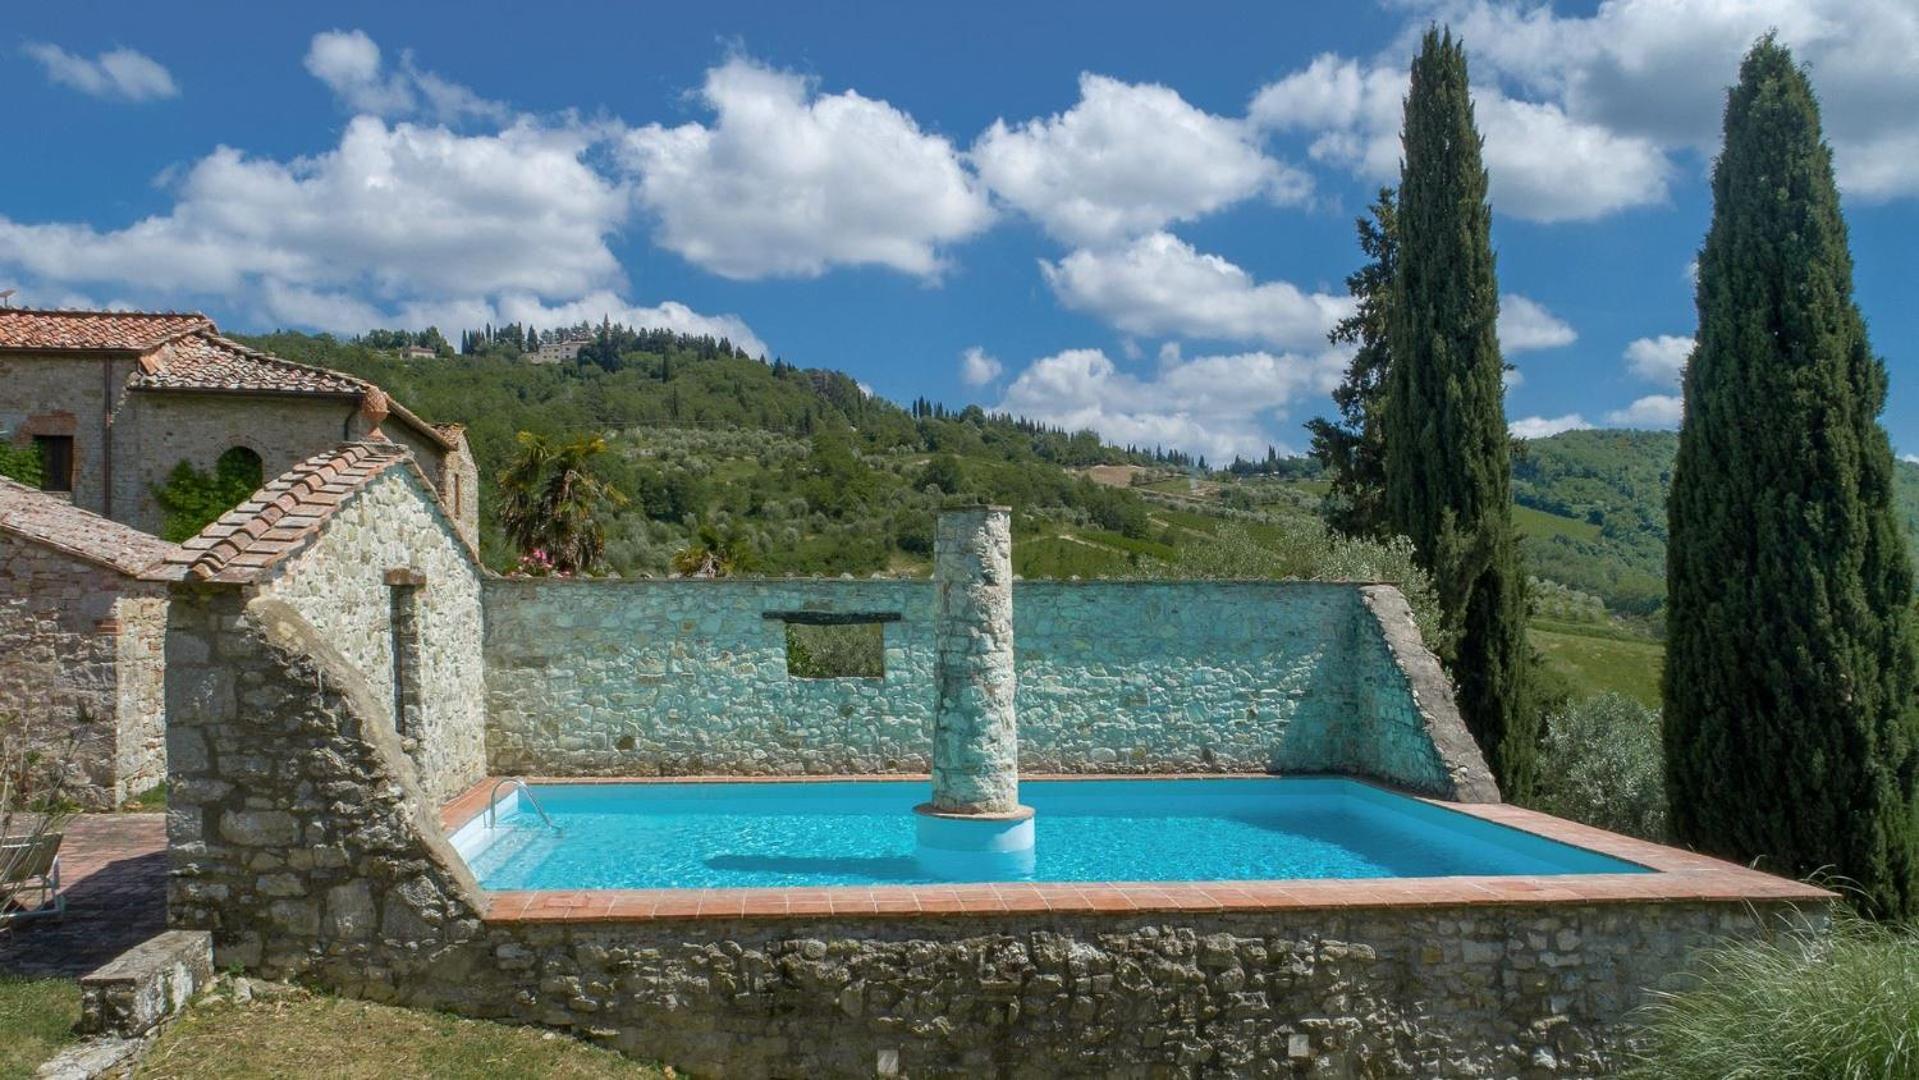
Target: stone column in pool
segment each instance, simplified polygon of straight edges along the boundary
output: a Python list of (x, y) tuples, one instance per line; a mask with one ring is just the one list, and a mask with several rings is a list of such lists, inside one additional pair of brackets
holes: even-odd
[(1030, 875), (1033, 864), (1033, 813), (1018, 802), (1018, 751), (1015, 697), (1010, 511), (1004, 507), (976, 506), (944, 510), (938, 518), (934, 559), (936, 700), (932, 762), (932, 801), (917, 808), (920, 862), (929, 873), (946, 878), (984, 880)]

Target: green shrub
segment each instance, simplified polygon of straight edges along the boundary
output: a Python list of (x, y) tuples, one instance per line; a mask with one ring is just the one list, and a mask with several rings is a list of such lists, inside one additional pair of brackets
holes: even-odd
[(165, 484), (154, 488), (153, 493), (164, 514), (162, 533), (164, 539), (177, 543), (189, 538), (252, 495), (263, 483), (263, 466), (258, 454), (237, 446), (219, 456), (211, 475), (183, 460), (176, 465)]
[(1621, 694), (1607, 693), (1577, 701), (1558, 709), (1548, 717), (1538, 767), (1537, 789), (1531, 803), (1540, 810), (1606, 829), (1654, 840), (1665, 838), (1667, 815), (1659, 713)]
[(883, 623), (873, 622), (835, 625), (786, 624), (786, 634), (789, 675), (798, 678), (880, 678), (884, 676), (884, 646)]
[(37, 444), (29, 442), (22, 446), (13, 445), (4, 431), (0, 431), (0, 475), (30, 487), (39, 487), (43, 480), (41, 457)]
[(1792, 1077), (1842, 1080), (1919, 1077), (1919, 933), (1912, 927), (1890, 927), (1842, 917), (1829, 936), (1788, 932), (1775, 940), (1727, 946), (1708, 955), (1681, 989), (1660, 994), (1638, 1014), (1645, 1030), (1642, 1050), (1625, 1075), (1653, 1080)]
[(1336, 532), (1316, 518), (1288, 518), (1281, 524), (1250, 526), (1221, 522), (1209, 537), (1181, 547), (1176, 562), (1147, 567), (1147, 576), (1187, 579), (1243, 580), (1284, 579), (1327, 581), (1387, 582), (1396, 585), (1407, 599), (1425, 644), (1436, 653), (1447, 656), (1451, 643), (1442, 626), (1437, 598), (1428, 575), (1414, 563), (1412, 544), (1401, 536), (1383, 540), (1350, 537)]

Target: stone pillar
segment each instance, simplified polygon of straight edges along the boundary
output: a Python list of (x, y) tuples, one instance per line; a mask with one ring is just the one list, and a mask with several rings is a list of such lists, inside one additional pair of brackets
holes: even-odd
[(1031, 876), (1035, 863), (1035, 835), (1032, 809), (1019, 805), (1012, 598), (1010, 511), (1003, 507), (976, 507), (943, 511), (937, 522), (934, 575), (935, 588), (936, 698), (932, 760), (932, 801), (918, 807), (918, 858), (922, 868), (934, 876), (956, 880), (1009, 880)]
[(1010, 512), (1001, 506), (945, 511), (938, 517), (934, 563), (937, 696), (932, 761), (933, 808), (940, 813), (1005, 814), (1018, 808), (1018, 755), (1015, 698)]

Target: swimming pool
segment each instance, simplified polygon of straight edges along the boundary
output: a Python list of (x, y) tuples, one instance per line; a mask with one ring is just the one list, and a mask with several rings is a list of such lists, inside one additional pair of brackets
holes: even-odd
[[(1035, 810), (1037, 840), (1032, 881), (1202, 881), (1535, 875), (1644, 872), (1639, 865), (1473, 817), (1356, 781), (1328, 778), (1026, 780), (1021, 801)], [(531, 790), (559, 828), (547, 828), (518, 791), (502, 795), (493, 827), (480, 815), (457, 830), (452, 840), (483, 886), (497, 890), (701, 888), (934, 884), (916, 858), (913, 807), (927, 797), (926, 781), (624, 783), (543, 784)]]

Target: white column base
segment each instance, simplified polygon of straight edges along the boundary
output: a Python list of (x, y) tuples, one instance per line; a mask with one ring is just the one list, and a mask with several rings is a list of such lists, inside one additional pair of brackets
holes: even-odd
[(930, 876), (951, 881), (1009, 881), (1030, 879), (1035, 871), (1036, 857), (1034, 811), (1022, 805), (1009, 814), (952, 814), (936, 810), (928, 803), (915, 808), (917, 828), (916, 856), (921, 869)]

